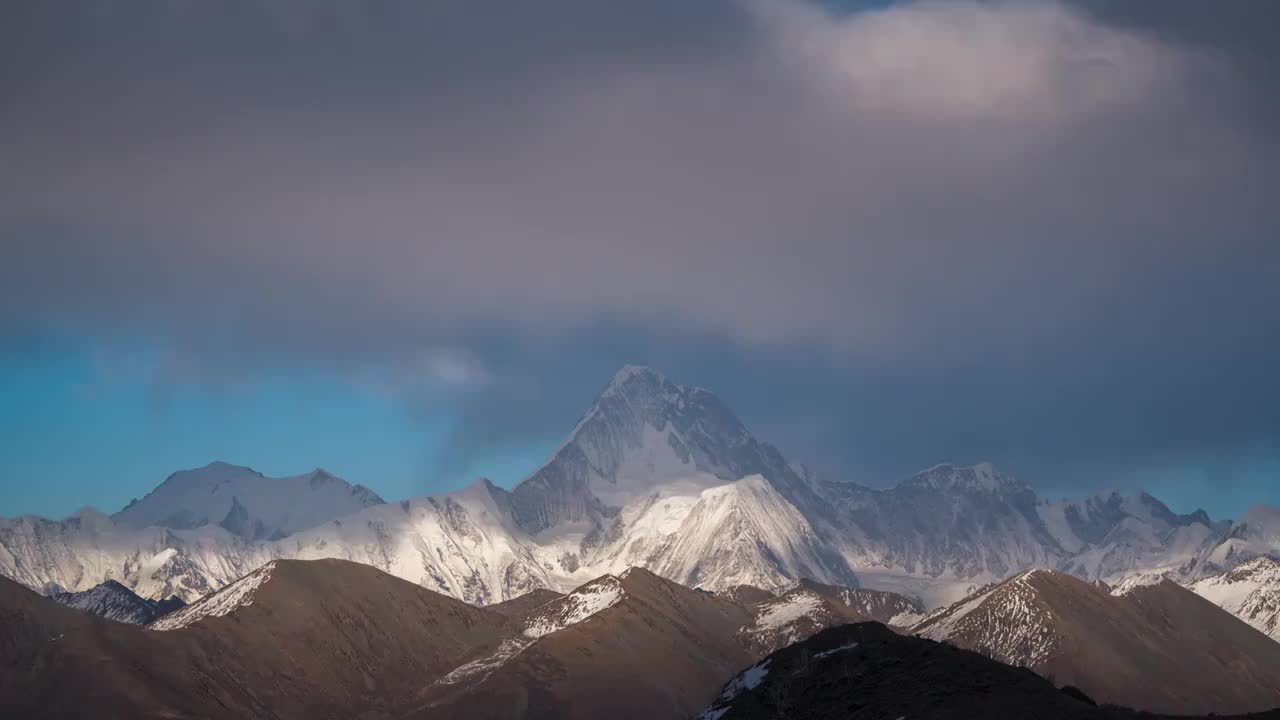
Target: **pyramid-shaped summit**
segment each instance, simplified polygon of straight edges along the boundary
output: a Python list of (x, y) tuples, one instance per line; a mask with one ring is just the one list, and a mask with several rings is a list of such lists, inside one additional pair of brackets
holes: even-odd
[(605, 525), (618, 508), (668, 482), (684, 482), (707, 487), (759, 474), (784, 490), (800, 481), (777, 449), (756, 439), (739, 419), (719, 398), (705, 389), (677, 384), (651, 368), (629, 365), (619, 370), (602, 390), (567, 439), (547, 463), (513, 490), (513, 510), (520, 527), (535, 533), (565, 523), (587, 522)]

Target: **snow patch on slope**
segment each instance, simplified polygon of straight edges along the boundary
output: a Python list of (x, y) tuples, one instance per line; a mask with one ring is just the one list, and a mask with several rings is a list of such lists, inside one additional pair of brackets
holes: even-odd
[(895, 628), (907, 628), (915, 626), (925, 619), (926, 615), (922, 613), (910, 612), (904, 612), (894, 616), (885, 624)]
[(209, 597), (160, 619), (151, 626), (151, 630), (164, 631), (175, 630), (188, 627), (206, 618), (225, 616), (241, 608), (252, 605), (256, 593), (270, 578), (276, 563), (271, 562)]
[(811, 616), (819, 610), (823, 599), (812, 593), (799, 593), (776, 603), (769, 603), (766, 608), (755, 621), (752, 629), (761, 630), (776, 630), (802, 618)]
[(842, 652), (857, 648), (859, 644), (856, 641), (848, 644), (817, 653), (813, 655), (813, 659), (822, 659), (833, 655)]
[(579, 623), (615, 605), (625, 597), (625, 592), (619, 579), (611, 575), (607, 575), (574, 591), (564, 597), (550, 603), (537, 615), (528, 620), (522, 633), (527, 638), (539, 638)]
[(919, 634), (923, 637), (939, 641), (949, 638), (960, 626), (964, 619), (980, 607), (994, 592), (996, 588), (987, 588), (956, 604), (936, 611), (925, 618), (921, 625), (927, 624), (927, 628)]
[(1111, 595), (1119, 597), (1128, 595), (1140, 588), (1157, 586), (1164, 582), (1166, 578), (1163, 574), (1157, 573), (1138, 573), (1125, 578), (1120, 581), (1111, 587)]
[[(727, 685), (717, 700), (717, 703), (730, 703), (743, 691), (752, 690), (759, 686), (768, 675), (768, 668), (771, 661), (767, 659), (742, 672)], [(697, 720), (718, 720), (731, 709), (727, 706), (722, 708), (708, 710), (699, 715)]]
[(844, 621), (825, 602), (822, 597), (812, 591), (797, 589), (788, 592), (776, 598), (759, 603), (753, 607), (755, 615), (751, 623), (740, 629), (740, 636), (748, 645), (763, 653), (793, 644), (807, 638), (820, 629)]
[(506, 640), (493, 652), (456, 668), (434, 684), (441, 685), (453, 685), (475, 678), (477, 684), (483, 681), (496, 670), (511, 660), (517, 657), (534, 642), (533, 639), (519, 637)]
[(917, 627), (917, 635), (938, 641), (951, 640), (960, 636), (964, 645), (1009, 664), (1032, 668), (1051, 657), (1058, 645), (1059, 637), (1051, 626), (1052, 614), (1040, 598), (1035, 582), (1037, 576), (1050, 571), (1032, 570), (1021, 574), (1010, 580), (932, 616)]

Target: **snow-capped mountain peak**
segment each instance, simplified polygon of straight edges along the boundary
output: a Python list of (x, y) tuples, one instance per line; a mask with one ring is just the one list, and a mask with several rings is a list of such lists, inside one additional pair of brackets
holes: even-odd
[(246, 540), (277, 539), (367, 507), (384, 503), (382, 499), (363, 486), (353, 486), (322, 469), (292, 477), (270, 478), (250, 468), (215, 462), (201, 468), (173, 473), (158, 487), (141, 500), (136, 500), (111, 518), (118, 524), (137, 528), (154, 527), (188, 529), (217, 525)]
[(843, 559), (826, 547), (810, 522), (765, 477), (754, 475), (702, 491), (676, 532), (671, 535), (673, 541), (654, 568), (659, 574), (689, 585), (709, 589), (723, 589), (746, 584), (768, 589), (780, 588), (797, 578), (817, 578), (827, 582), (856, 585), (858, 580)]
[(552, 458), (512, 491), (514, 516), (521, 527), (533, 534), (568, 523), (587, 523), (607, 528), (618, 509), (664, 485), (679, 481), (700, 489), (759, 473), (785, 491), (803, 483), (776, 449), (755, 439), (730, 409), (713, 394), (701, 388), (679, 385), (650, 369), (630, 365), (618, 371)]
[(642, 380), (653, 383), (662, 384), (668, 381), (666, 377), (659, 372), (647, 366), (627, 364), (617, 371), (606, 386), (602, 394), (607, 394), (613, 392), (619, 392), (633, 380)]

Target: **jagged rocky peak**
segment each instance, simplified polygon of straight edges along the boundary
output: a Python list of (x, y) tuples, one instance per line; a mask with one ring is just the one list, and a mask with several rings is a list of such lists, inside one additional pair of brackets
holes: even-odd
[(633, 441), (642, 441), (641, 432), (646, 425), (660, 431), (673, 422), (683, 431), (698, 426), (710, 434), (746, 435), (746, 430), (734, 415), (710, 392), (701, 388), (679, 385), (652, 369), (639, 366), (626, 366), (617, 373), (596, 399), (575, 433), (574, 440), (589, 440), (583, 432), (605, 425), (619, 434), (628, 434)]
[(666, 377), (654, 369), (646, 366), (627, 364), (618, 370), (608, 384), (602, 394), (623, 390), (629, 384), (636, 382), (652, 385), (668, 382)]
[(738, 417), (709, 390), (676, 384), (651, 368), (629, 366), (617, 371), (549, 462), (515, 488), (515, 515), (523, 528), (536, 532), (567, 522), (601, 522), (629, 500), (648, 494), (655, 487), (676, 481), (706, 486), (758, 474), (783, 489), (802, 484), (798, 476), (776, 449), (754, 438)]
[(108, 580), (88, 590), (76, 593), (61, 591), (51, 592), (46, 596), (58, 603), (113, 621), (129, 624), (145, 625), (162, 616), (183, 606), (183, 602), (180, 598), (172, 597), (162, 601), (155, 601), (142, 598), (123, 585), (113, 580)]
[(309, 483), (312, 488), (319, 487), (334, 482), (340, 482), (338, 478), (322, 468), (317, 468), (309, 474)]
[(669, 454), (664, 460), (677, 462), (681, 467), (654, 467), (654, 471), (688, 472), (690, 467), (731, 481), (752, 474), (760, 474), (769, 477), (793, 472), (776, 450), (757, 441), (741, 421), (716, 395), (702, 388), (676, 384), (651, 368), (628, 366), (619, 371), (597, 399), (571, 441), (597, 452), (597, 457), (605, 461), (606, 475), (625, 469), (626, 453), (610, 453), (620, 445), (632, 450), (642, 450), (655, 444), (664, 445)]
[(1122, 506), (1125, 510), (1131, 516), (1163, 523), (1170, 527), (1182, 527), (1197, 523), (1210, 527), (1214, 523), (1204, 510), (1198, 509), (1192, 513), (1184, 514), (1174, 513), (1168, 506), (1145, 490), (1140, 491), (1122, 501)]

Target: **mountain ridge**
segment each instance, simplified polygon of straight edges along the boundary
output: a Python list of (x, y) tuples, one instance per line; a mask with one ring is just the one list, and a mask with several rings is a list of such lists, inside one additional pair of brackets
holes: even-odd
[(215, 461), (199, 468), (172, 473), (156, 488), (141, 499), (135, 499), (111, 517), (114, 522), (135, 528), (158, 527), (185, 530), (215, 524), (246, 540), (276, 540), (327, 521), (386, 501), (362, 485), (352, 485), (320, 468), (301, 475), (271, 478), (251, 468)]
[[(638, 565), (685, 584), (714, 591), (746, 584), (776, 592), (805, 577), (819, 582), (899, 592), (932, 609), (957, 600), (978, 587), (1036, 567), (1067, 570), (1085, 579), (1115, 581), (1137, 572), (1169, 572), (1185, 583), (1220, 573), (1255, 557), (1280, 554), (1280, 512), (1260, 508), (1238, 522), (1211, 520), (1204, 512), (1178, 515), (1149, 495), (1104, 494), (1073, 502), (1046, 502), (1029, 485), (986, 462), (971, 466), (941, 464), (881, 490), (813, 477), (756, 437), (711, 391), (677, 384), (648, 367), (628, 366), (613, 377), (549, 461), (509, 491), (480, 479), (457, 491), (385, 504), (321, 470), (274, 481), (248, 469), (220, 463), (172, 475), (145, 500), (112, 519), (90, 510), (59, 522), (30, 517), (0, 520), (0, 572), (38, 589), (50, 581), (76, 592), (110, 579), (149, 599), (177, 595), (190, 602), (275, 559), (332, 557), (362, 562), (476, 605), (498, 603), (539, 587), (564, 593), (590, 578)], [(361, 508), (337, 514), (324, 502), (310, 515), (283, 514), (282, 508), (224, 488), (227, 474), (260, 490), (287, 479), (303, 493), (329, 493)], [(217, 489), (217, 506), (194, 506), (182, 492), (173, 503), (159, 501), (187, 486)], [(324, 518), (317, 524), (279, 536), (303, 516)], [(144, 517), (157, 517), (178, 527), (132, 527)]]
[[(884, 614), (909, 605), (905, 598), (868, 598), (868, 591), (801, 582), (779, 596), (751, 605), (675, 583), (640, 567), (602, 575), (563, 595), (534, 590), (528, 603), (507, 602), (505, 610), (475, 607), (359, 563), (325, 559), (272, 561), (150, 629), (110, 622), (61, 606), (4, 578), (0, 585), (0, 664), (17, 670), (0, 677), (0, 705), (21, 715), (79, 717), (88, 705), (105, 714), (126, 716), (453, 718), (689, 718), (726, 691), (725, 681), (745, 667), (777, 672), (769, 658), (797, 655), (814, 668), (861, 654), (859, 643), (869, 643), (864, 660), (904, 667), (894, 648), (911, 647), (931, 653), (964, 653), (960, 649), (900, 635), (877, 623), (866, 623), (861, 607), (879, 607)], [(1199, 696), (1205, 684), (1222, 678), (1195, 627), (1207, 611), (1258, 639), (1226, 665), (1235, 672), (1270, 665), (1280, 647), (1215, 606), (1177, 586), (1174, 603), (1163, 597), (1171, 583), (1134, 584), (1128, 601), (1063, 574), (1041, 571), (1024, 575), (1060, 579), (1155, 619), (1170, 618), (1172, 630), (1150, 634), (1163, 657), (1183, 652), (1188, 660), (1174, 669), (1204, 673), (1205, 680), (1163, 675), (1164, 689)], [(926, 689), (906, 696), (937, 701), (940, 689), (978, 679), (975, 689), (1027, 710), (1010, 688), (1053, 685), (1032, 673), (984, 659), (982, 676), (947, 665), (912, 674)], [(1256, 701), (1257, 672), (1203, 702), (1227, 710)], [(873, 712), (886, 710), (874, 692), (840, 693)], [(1165, 695), (1149, 691), (1132, 699), (1151, 708)], [(1090, 667), (1072, 655), (1075, 666), (1054, 666), (1058, 672)], [(769, 639), (753, 632), (765, 626), (783, 631)], [(851, 642), (829, 643), (831, 635), (859, 635)], [(1272, 676), (1270, 693), (1280, 694)]]
[(1098, 701), (1166, 713), (1254, 712), (1280, 706), (1280, 686), (1273, 669), (1280, 666), (1280, 645), (1224, 610), (1187, 589), (1160, 576), (1149, 576), (1108, 589), (1053, 570), (1031, 570), (983, 589), (960, 602), (931, 614), (908, 632), (934, 641), (945, 641), (1080, 688)]

